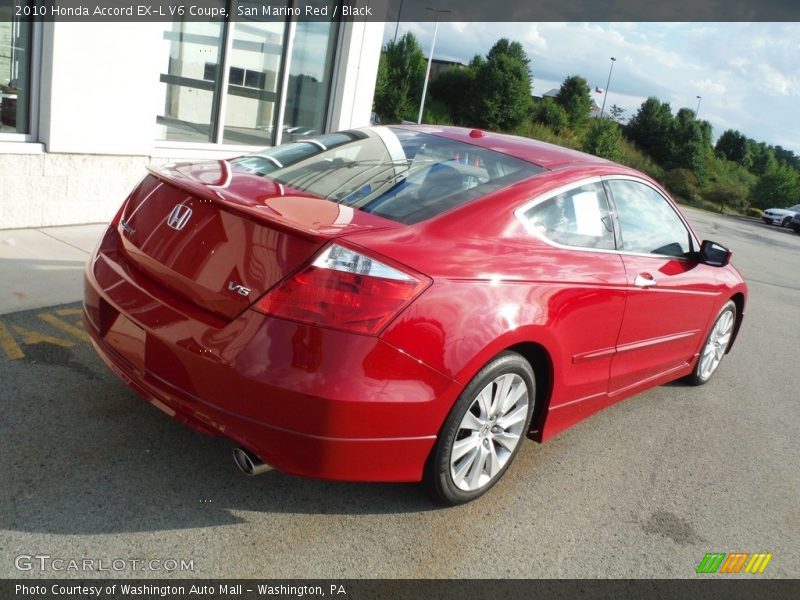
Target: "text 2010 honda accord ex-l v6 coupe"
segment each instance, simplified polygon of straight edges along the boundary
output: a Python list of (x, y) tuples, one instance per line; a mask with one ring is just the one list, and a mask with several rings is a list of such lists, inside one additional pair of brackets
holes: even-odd
[(663, 189), (641, 173), (595, 157), (526, 139), (455, 128), (379, 127), (324, 135), (235, 159), (153, 169), (126, 199), (86, 269), (85, 322), (98, 353), (123, 380), (157, 407), (190, 426), (235, 440), (237, 461), (246, 472), (257, 473), (267, 464), (287, 473), (330, 479), (372, 481), (422, 481), (439, 500), (452, 504), (470, 501), (490, 489), (510, 466), (525, 436), (542, 441), (595, 412), (637, 392), (682, 376), (699, 385), (710, 379), (733, 342), (742, 320), (747, 291), (724, 246), (699, 240)]

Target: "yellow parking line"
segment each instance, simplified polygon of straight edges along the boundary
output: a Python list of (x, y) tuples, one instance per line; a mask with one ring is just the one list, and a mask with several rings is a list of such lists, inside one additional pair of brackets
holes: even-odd
[(23, 358), (24, 354), (15, 340), (10, 333), (2, 323), (0, 323), (0, 346), (8, 358), (12, 360)]
[(47, 313), (39, 313), (38, 318), (54, 327), (79, 339), (88, 342), (89, 338), (88, 334), (83, 330), (75, 326), (60, 319), (54, 315)]
[(65, 308), (55, 311), (55, 315), (56, 314), (60, 316), (66, 316), (79, 315), (83, 312), (80, 308), (74, 307), (68, 307), (70, 308)]
[(68, 340), (63, 339), (51, 336), (34, 331), (15, 325), (13, 328), (21, 337), (23, 344), (30, 345), (41, 343), (47, 343), (63, 347), (70, 347), (74, 346), (74, 343)]

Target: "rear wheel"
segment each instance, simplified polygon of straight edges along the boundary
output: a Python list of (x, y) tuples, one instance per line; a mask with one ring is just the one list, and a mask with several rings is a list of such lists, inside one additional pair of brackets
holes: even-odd
[(719, 314), (703, 346), (693, 372), (689, 377), (690, 382), (697, 386), (709, 381), (719, 366), (732, 340), (737, 311), (734, 301), (728, 301)]
[(530, 364), (519, 354), (507, 351), (491, 361), (478, 373), (464, 390), (448, 416), (427, 464), (423, 484), (434, 499), (449, 505), (461, 504), (473, 500), (486, 492), (500, 479), (516, 456), (530, 424), (535, 402), (535, 379)]

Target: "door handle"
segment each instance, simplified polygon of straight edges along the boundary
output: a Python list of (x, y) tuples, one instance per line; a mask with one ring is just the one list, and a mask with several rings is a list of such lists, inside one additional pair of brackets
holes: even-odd
[(658, 284), (650, 273), (641, 273), (635, 277), (634, 282), (634, 286), (641, 288), (649, 288), (654, 287)]

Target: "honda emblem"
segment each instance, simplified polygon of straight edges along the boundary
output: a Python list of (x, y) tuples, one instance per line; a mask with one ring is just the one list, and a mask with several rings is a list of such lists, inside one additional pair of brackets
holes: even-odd
[(183, 204), (178, 204), (172, 210), (167, 219), (167, 224), (172, 228), (176, 230), (180, 230), (184, 228), (192, 214), (192, 209)]

